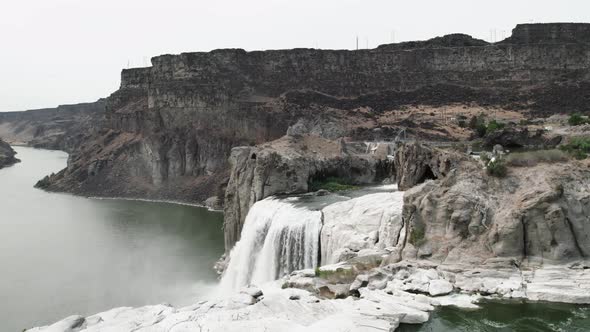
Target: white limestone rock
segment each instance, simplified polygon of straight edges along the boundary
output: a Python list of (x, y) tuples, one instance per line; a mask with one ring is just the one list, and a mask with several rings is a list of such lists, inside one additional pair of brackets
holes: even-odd
[(391, 192), (370, 194), (349, 200), (332, 204), (323, 209), (324, 223), (321, 234), (321, 260), (326, 264), (336, 263), (348, 257), (347, 253), (361, 251), (365, 249), (375, 250), (396, 247), (402, 225), (401, 215), (403, 204), (403, 192)]
[(429, 282), (429, 286), (428, 293), (432, 296), (436, 296), (445, 295), (451, 293), (453, 290), (453, 285), (449, 282), (447, 280), (441, 279), (437, 279), (439, 280), (432, 280)]

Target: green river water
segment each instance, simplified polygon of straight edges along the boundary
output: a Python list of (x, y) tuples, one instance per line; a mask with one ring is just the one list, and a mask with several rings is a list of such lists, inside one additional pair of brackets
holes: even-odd
[[(48, 193), (33, 188), (34, 183), (45, 175), (59, 170), (66, 166), (67, 155), (63, 152), (17, 147), (18, 156), (23, 162), (0, 171), (0, 331), (19, 332), (24, 328), (50, 323), (72, 314), (91, 314), (119, 306), (137, 306), (166, 302), (181, 306), (206, 297), (208, 293), (216, 284), (216, 276), (211, 267), (223, 251), (222, 215), (199, 207), (151, 202), (89, 199), (63, 194)], [(468, 332), (493, 331), (590, 331), (590, 307), (573, 305), (542, 303), (503, 303), (492, 302), (483, 304), (480, 310), (468, 311), (451, 308), (438, 309), (433, 313), (429, 322), (420, 326), (403, 325), (399, 331), (464, 331)]]
[(136, 306), (166, 302), (179, 305), (188, 304), (204, 296), (217, 281), (212, 266), (223, 252), (222, 214), (191, 206), (150, 202), (90, 199), (63, 194), (47, 193), (32, 187), (40, 178), (65, 167), (67, 159), (66, 153), (21, 147), (15, 147), (21, 163), (0, 170), (0, 332), (20, 332), (25, 328), (50, 323), (73, 314), (91, 314), (119, 306)]

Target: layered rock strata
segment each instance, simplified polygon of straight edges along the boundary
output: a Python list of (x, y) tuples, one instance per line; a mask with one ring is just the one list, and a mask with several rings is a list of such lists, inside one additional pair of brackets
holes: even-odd
[(333, 139), (348, 136), (361, 140), (393, 139), (405, 127), (411, 135), (438, 140), (453, 137), (456, 129), (433, 119), (416, 122), (400, 116), (410, 107), (427, 108), (454, 105), (461, 108), (508, 109), (539, 114), (589, 110), (585, 92), (589, 85), (590, 47), (584, 34), (588, 25), (554, 24), (534, 26), (518, 25), (513, 32), (513, 38), (492, 45), (466, 36), (454, 35), (423, 42), (385, 45), (376, 49), (355, 51), (302, 49), (248, 52), (238, 49), (217, 50), (206, 53), (188, 53), (155, 57), (150, 67), (122, 71), (121, 88), (106, 100), (105, 123), (74, 152), (67, 169), (49, 180), (47, 189), (90, 195), (129, 196), (197, 201), (220, 195), (228, 178), (229, 164), (227, 160), (233, 147), (259, 144), (282, 137), (289, 127), (303, 119), (303, 131)]

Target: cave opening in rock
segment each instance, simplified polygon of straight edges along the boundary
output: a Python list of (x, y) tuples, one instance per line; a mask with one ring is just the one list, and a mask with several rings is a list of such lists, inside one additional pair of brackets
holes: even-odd
[(256, 160), (257, 158), (256, 152), (255, 154), (254, 152), (251, 156), (252, 161), (253, 160)]
[(436, 180), (437, 178), (433, 172), (430, 166), (426, 166), (426, 168), (423, 173), (423, 174), (417, 183), (422, 183), (428, 180)]

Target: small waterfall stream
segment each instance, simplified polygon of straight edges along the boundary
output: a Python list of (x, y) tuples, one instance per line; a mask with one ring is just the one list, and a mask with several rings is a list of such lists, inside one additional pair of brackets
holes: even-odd
[(222, 289), (233, 290), (252, 284), (259, 284), (277, 279), (295, 270), (317, 267), (319, 259), (319, 237), (322, 225), (322, 213), (293, 205), (283, 200), (268, 198), (254, 204), (247, 215), (240, 239), (230, 253), (230, 263), (221, 281)]

